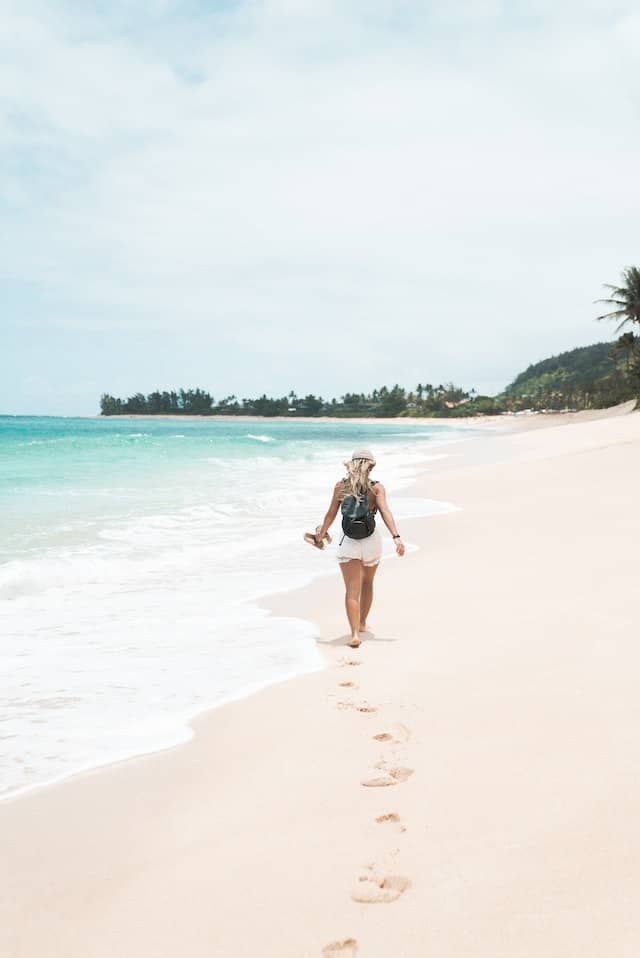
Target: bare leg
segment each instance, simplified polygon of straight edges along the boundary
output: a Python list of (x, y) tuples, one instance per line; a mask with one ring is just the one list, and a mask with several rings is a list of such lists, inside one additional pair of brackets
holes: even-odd
[(358, 559), (354, 559), (347, 562), (340, 563), (340, 567), (345, 583), (345, 608), (351, 632), (351, 640), (349, 644), (354, 648), (361, 643), (358, 635), (360, 619), (360, 600), (362, 573), (362, 562)]
[(365, 631), (367, 626), (367, 619), (373, 600), (373, 581), (378, 567), (378, 563), (374, 566), (363, 566), (360, 596), (360, 620), (359, 627), (360, 631)]

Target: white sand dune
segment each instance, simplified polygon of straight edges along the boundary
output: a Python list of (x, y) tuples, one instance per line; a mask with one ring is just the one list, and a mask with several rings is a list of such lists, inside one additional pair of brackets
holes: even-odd
[(190, 744), (87, 774), (0, 805), (1, 861), (0, 954), (17, 958), (213, 958), (339, 956), (366, 958), (543, 958), (608, 958), (640, 955), (637, 891), (640, 886), (640, 699), (638, 695), (640, 604), (638, 584), (640, 415), (521, 420), (515, 432), (457, 446), (420, 481), (413, 494), (454, 502), (461, 510), (407, 523), (402, 531), (421, 550), (382, 564), (371, 622), (374, 631), (357, 651), (346, 649), (339, 573), (270, 603), (274, 611), (317, 621), (329, 667), (216, 710), (199, 720)]

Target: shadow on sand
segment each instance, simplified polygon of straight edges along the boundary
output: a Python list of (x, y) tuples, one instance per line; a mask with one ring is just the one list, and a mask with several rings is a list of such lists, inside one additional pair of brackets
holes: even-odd
[[(356, 648), (361, 648), (365, 645), (372, 642), (378, 642), (389, 643), (396, 642), (398, 638), (378, 636), (373, 632), (368, 630), (361, 634), (361, 645)], [(316, 639), (317, 644), (333, 646), (343, 646), (350, 647), (349, 644), (351, 637), (350, 633), (345, 633), (330, 639), (324, 638), (320, 638)]]

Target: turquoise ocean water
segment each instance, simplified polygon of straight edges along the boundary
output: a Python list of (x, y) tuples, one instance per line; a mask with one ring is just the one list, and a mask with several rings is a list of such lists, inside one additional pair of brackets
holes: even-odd
[(321, 520), (342, 466), (354, 446), (371, 446), (378, 457), (377, 477), (386, 483), (397, 520), (449, 508), (447, 504), (407, 497), (402, 492), (433, 458), (446, 455), (448, 443), (470, 437), (472, 429), (419, 424), (232, 420), (18, 417), (0, 417), (0, 621), (2, 652), (0, 687), (0, 796), (6, 796), (106, 762), (173, 744), (189, 737), (188, 719), (198, 712), (295, 674), (323, 667), (311, 624), (296, 619), (274, 619), (254, 603), (260, 596), (301, 585), (316, 575), (336, 571), (332, 549), (321, 554), (302, 543), (302, 532)]

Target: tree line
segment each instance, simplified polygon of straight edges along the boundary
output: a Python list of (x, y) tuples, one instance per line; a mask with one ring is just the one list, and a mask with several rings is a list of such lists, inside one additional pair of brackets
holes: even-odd
[(240, 398), (230, 395), (217, 400), (207, 391), (199, 388), (139, 393), (124, 399), (104, 393), (100, 400), (100, 411), (103, 416), (134, 414), (161, 415), (216, 415), (284, 417), (361, 417), (390, 418), (400, 416), (433, 417), (451, 417), (511, 413), (529, 409), (540, 411), (550, 410), (602, 408), (636, 398), (636, 408), (640, 408), (640, 268), (630, 266), (623, 271), (620, 285), (605, 284), (610, 295), (596, 302), (605, 303), (609, 310), (596, 319), (616, 321), (618, 339), (613, 343), (600, 343), (572, 350), (530, 366), (497, 396), (478, 395), (473, 389), (468, 391), (451, 383), (437, 385), (420, 383), (409, 391), (397, 384), (392, 387), (383, 386), (368, 393), (346, 393), (338, 399), (328, 399), (310, 394), (299, 396), (293, 390), (283, 397)]
[(397, 384), (392, 387), (383, 386), (368, 393), (347, 393), (339, 398), (325, 399), (312, 393), (300, 397), (293, 390), (283, 397), (270, 397), (265, 394), (256, 398), (240, 398), (235, 395), (229, 395), (217, 401), (208, 391), (201, 389), (157, 390), (146, 395), (139, 393), (124, 399), (104, 393), (100, 401), (100, 412), (105, 416), (138, 414), (155, 415), (172, 415), (298, 417), (363, 417), (390, 418), (398, 416), (455, 416), (497, 412), (501, 410), (493, 398), (477, 395), (474, 390), (467, 391), (450, 383), (437, 385), (420, 383), (413, 389), (407, 390)]

